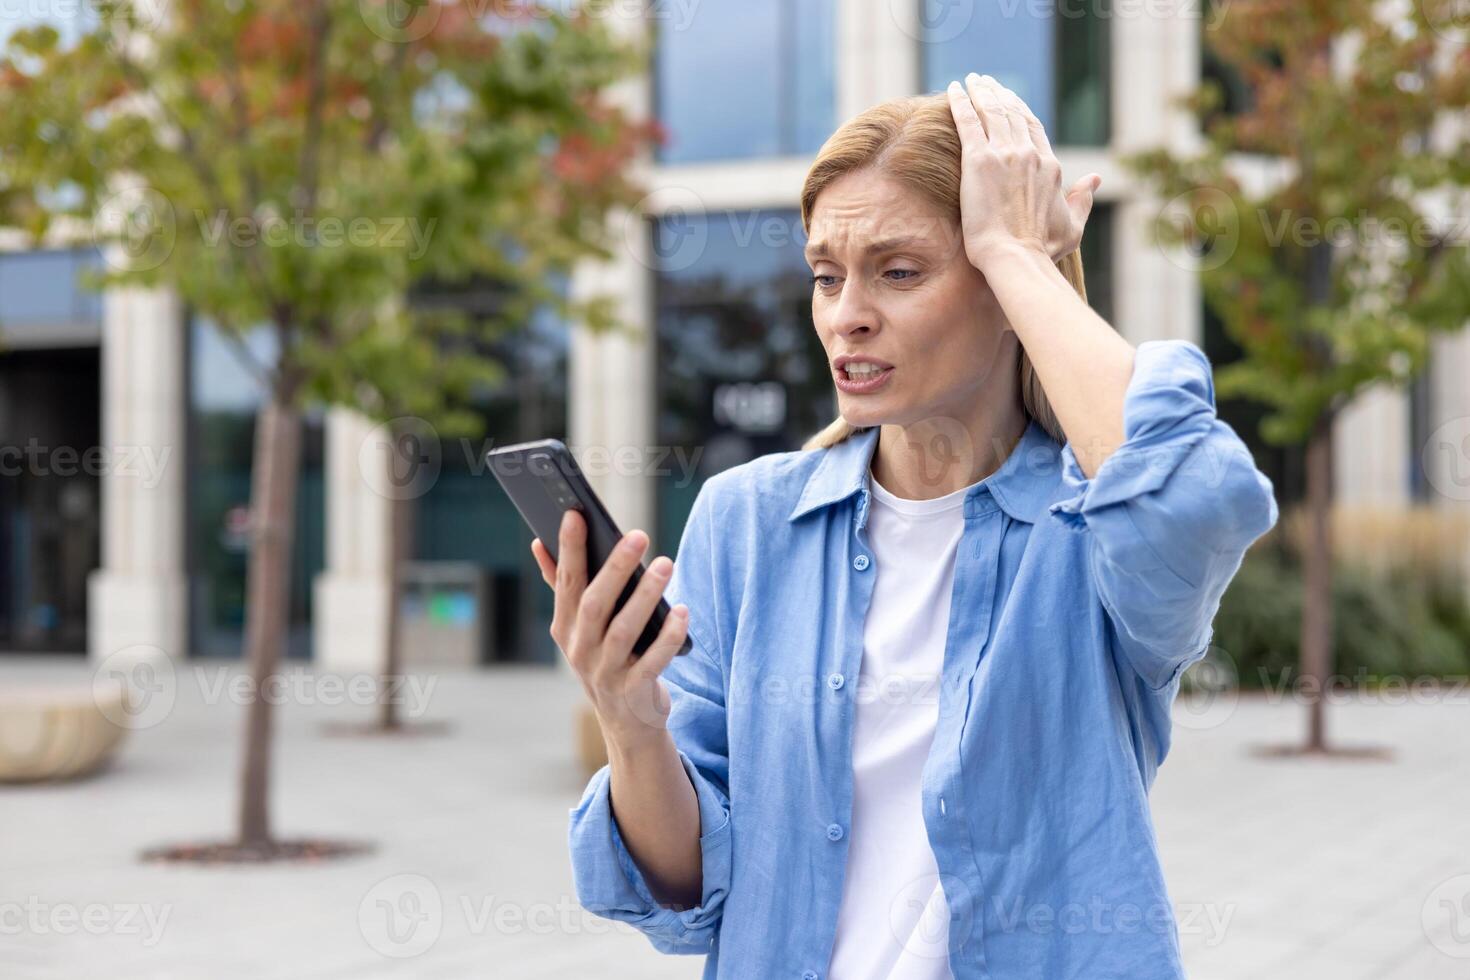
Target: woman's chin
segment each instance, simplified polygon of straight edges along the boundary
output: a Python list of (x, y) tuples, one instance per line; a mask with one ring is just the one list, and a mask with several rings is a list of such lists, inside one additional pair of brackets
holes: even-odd
[(849, 425), (859, 428), (884, 424), (887, 420), (889, 414), (874, 403), (861, 398), (855, 399), (844, 399), (839, 400), (839, 414)]

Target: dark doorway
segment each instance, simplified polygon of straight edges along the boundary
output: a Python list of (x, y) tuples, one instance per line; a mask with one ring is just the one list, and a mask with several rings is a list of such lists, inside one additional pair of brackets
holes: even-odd
[(87, 580), (100, 558), (100, 474), (111, 463), (100, 441), (100, 350), (93, 348), (0, 352), (0, 651), (80, 653), (86, 649)]

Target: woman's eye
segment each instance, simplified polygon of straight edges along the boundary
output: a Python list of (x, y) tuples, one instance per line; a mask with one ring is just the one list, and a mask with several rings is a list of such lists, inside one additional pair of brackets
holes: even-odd
[(822, 288), (829, 288), (835, 284), (836, 276), (824, 274), (814, 275), (810, 277), (811, 281), (816, 285)]
[(919, 273), (915, 270), (901, 269), (892, 269), (885, 272), (884, 275), (891, 276), (896, 274), (898, 278), (894, 281), (902, 281), (917, 275)]

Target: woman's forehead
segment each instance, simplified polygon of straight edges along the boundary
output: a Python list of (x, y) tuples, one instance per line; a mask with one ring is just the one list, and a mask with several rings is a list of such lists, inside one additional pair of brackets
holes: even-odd
[(812, 208), (807, 253), (809, 258), (855, 248), (868, 251), (941, 246), (953, 239), (957, 222), (915, 191), (889, 176), (870, 171), (849, 173), (834, 181), (819, 194)]

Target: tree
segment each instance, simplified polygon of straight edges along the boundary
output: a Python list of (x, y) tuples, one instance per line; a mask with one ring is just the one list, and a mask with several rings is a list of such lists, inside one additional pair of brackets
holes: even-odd
[[(1216, 373), (1219, 394), (1254, 399), (1269, 407), (1260, 434), (1275, 444), (1305, 444), (1307, 533), (1303, 556), (1305, 604), (1301, 627), (1302, 678), (1310, 684), (1307, 751), (1327, 750), (1322, 692), (1332, 672), (1330, 503), (1333, 423), (1357, 394), (1376, 383), (1405, 384), (1424, 366), (1433, 331), (1461, 329), (1470, 317), (1470, 271), (1462, 221), (1470, 167), (1469, 133), (1446, 122), (1463, 116), (1470, 93), (1470, 51), (1457, 36), (1455, 0), (1422, 0), (1391, 19), (1371, 0), (1236, 0), (1212, 18), (1204, 39), (1213, 58), (1243, 79), (1248, 104), (1225, 114), (1219, 85), (1205, 84), (1184, 103), (1202, 118), (1203, 149), (1187, 158), (1155, 148), (1127, 161), (1172, 203), (1160, 217), (1159, 230), (1165, 242), (1197, 246), (1204, 294), (1244, 356)], [(1240, 178), (1241, 160), (1270, 166), (1282, 176), (1264, 190)]]
[[(603, 97), (604, 89), (636, 66), (640, 55), (589, 14), (560, 15), (533, 3), (473, 0), (402, 4), (387, 0), (186, 0), (163, 6), (140, 0), (107, 0), (73, 44), (45, 26), (15, 33), (0, 55), (0, 223), (39, 235), (80, 225), (126, 256), (99, 284), (169, 287), (196, 313), (213, 321), (248, 361), (247, 333), (263, 329), (274, 339), (275, 360), (250, 364), (265, 390), (253, 450), (245, 654), (257, 693), (278, 670), (285, 624), (302, 405), (314, 401), (431, 415), (500, 375), (466, 319), (444, 311), (417, 312), (401, 301), (414, 282), (482, 276), (508, 285), (501, 327), (544, 305), (598, 330), (614, 326), (606, 300), (569, 301), (547, 284), (583, 257), (609, 255), (608, 212), (637, 197), (626, 168), (651, 129), (629, 120)], [(245, 856), (273, 853), (269, 798), (271, 704), (257, 694), (247, 708), (237, 850)]]

